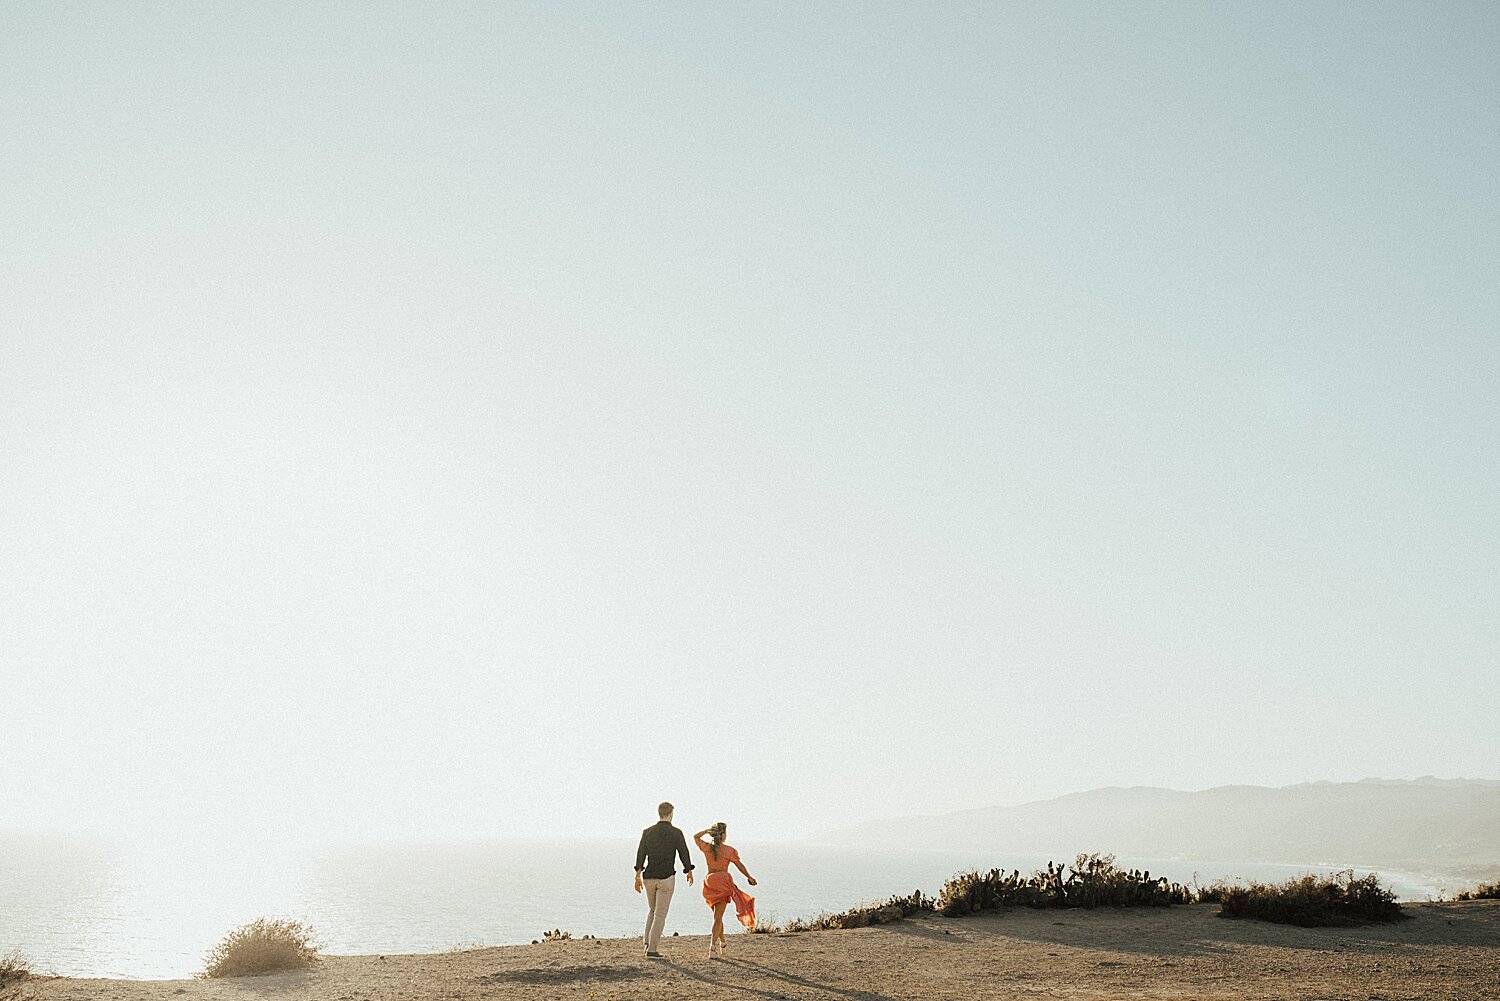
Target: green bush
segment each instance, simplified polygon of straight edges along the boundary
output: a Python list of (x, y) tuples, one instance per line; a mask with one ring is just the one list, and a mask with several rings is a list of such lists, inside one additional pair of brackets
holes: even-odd
[(1391, 891), (1382, 886), (1376, 873), (1357, 878), (1352, 869), (1331, 875), (1307, 875), (1274, 885), (1253, 882), (1244, 886), (1215, 885), (1221, 916), (1228, 918), (1247, 918), (1306, 927), (1339, 926), (1400, 920), (1406, 917)]
[(1164, 906), (1194, 902), (1192, 891), (1163, 877), (1152, 877), (1149, 871), (1119, 869), (1113, 855), (1079, 854), (1071, 866), (1049, 862), (1046, 868), (1024, 878), (1017, 869), (1007, 873), (999, 869), (958, 873), (945, 883), (936, 899), (918, 890), (907, 896), (895, 896), (872, 906), (790, 920), (782, 928), (788, 932), (854, 928), (888, 923), (919, 913), (939, 912), (948, 917), (963, 916), (981, 911), (1013, 906), (1094, 908), (1101, 907)]
[(1209, 886), (1199, 888), (1196, 892), (1196, 900), (1200, 903), (1222, 903), (1224, 896), (1236, 887), (1221, 880)]
[(957, 874), (944, 885), (937, 901), (937, 909), (945, 916), (955, 917), (986, 910), (1012, 906), (1097, 908), (1102, 907), (1164, 906), (1193, 902), (1193, 893), (1182, 885), (1169, 882), (1165, 877), (1152, 877), (1149, 871), (1123, 870), (1116, 865), (1114, 855), (1079, 854), (1071, 866), (1049, 862), (1046, 868), (1023, 878), (1017, 869), (1006, 875), (1001, 869)]
[(1032, 877), (1021, 878), (1018, 869), (1007, 875), (996, 868), (985, 872), (975, 871), (957, 874), (946, 882), (939, 893), (937, 908), (942, 915), (950, 917), (961, 916), (984, 910), (1010, 906), (1046, 907), (1047, 891), (1042, 887), (1051, 882), (1052, 865), (1050, 862), (1046, 877), (1040, 871)]
[(255, 976), (300, 968), (315, 962), (318, 957), (318, 948), (311, 930), (300, 922), (259, 918), (230, 932), (205, 958), (205, 968), (199, 976), (205, 978)]

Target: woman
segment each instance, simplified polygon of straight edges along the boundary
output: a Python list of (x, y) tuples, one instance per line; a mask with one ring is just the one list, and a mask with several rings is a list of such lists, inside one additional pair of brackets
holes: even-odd
[[(755, 926), (754, 899), (739, 889), (728, 870), (731, 863), (742, 872), (750, 886), (756, 886), (757, 882), (744, 866), (734, 848), (724, 843), (728, 827), (722, 821), (695, 834), (694, 839), (697, 846), (704, 854), (708, 872), (702, 891), (705, 900), (714, 910), (714, 921), (708, 957), (722, 956), (725, 940), (724, 935), (723, 916), (728, 903), (734, 901), (739, 922), (748, 929)], [(710, 837), (710, 841), (703, 840), (705, 835)]]

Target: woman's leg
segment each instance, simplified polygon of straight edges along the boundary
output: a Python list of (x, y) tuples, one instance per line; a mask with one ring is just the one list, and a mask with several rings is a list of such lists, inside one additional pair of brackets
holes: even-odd
[(716, 941), (722, 945), (725, 940), (723, 918), (728, 901), (724, 901), (714, 905), (714, 920), (712, 934), (712, 941)]

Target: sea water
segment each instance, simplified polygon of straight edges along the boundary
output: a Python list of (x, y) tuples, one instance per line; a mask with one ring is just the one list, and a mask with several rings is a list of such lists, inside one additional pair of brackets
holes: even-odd
[[(555, 928), (580, 936), (618, 937), (640, 934), (646, 905), (633, 891), (634, 840), (393, 844), (333, 847), (305, 853), (234, 850), (186, 852), (178, 848), (104, 846), (74, 841), (32, 839), (6, 847), (0, 858), (0, 954), (17, 948), (37, 971), (77, 977), (182, 978), (201, 970), (205, 953), (232, 928), (260, 916), (293, 918), (311, 925), (327, 954), (402, 954), (528, 942)], [(919, 889), (934, 895), (946, 878), (961, 870), (999, 868), (1029, 873), (1044, 866), (1048, 856), (961, 852), (874, 851), (824, 843), (784, 842), (738, 845), (760, 886), (753, 890), (760, 915), (788, 918), (841, 910)], [(1337, 868), (1122, 858), (1118, 862), (1181, 882), (1209, 883), (1220, 878), (1278, 881), (1306, 872), (1333, 873)], [(679, 878), (666, 929), (684, 935), (707, 935), (712, 919), (697, 890)], [(1403, 899), (1428, 899), (1446, 888), (1439, 878), (1384, 871), (1385, 882)]]

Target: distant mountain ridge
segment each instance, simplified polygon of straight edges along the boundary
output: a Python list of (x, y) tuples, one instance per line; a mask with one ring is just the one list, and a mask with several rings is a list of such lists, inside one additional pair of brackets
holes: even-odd
[(1469, 778), (1444, 779), (1429, 775), (1413, 779), (1386, 779), (1375, 777), (1364, 778), (1355, 783), (1335, 783), (1325, 780), (1291, 785), (1283, 788), (1324, 787), (1339, 784), (1405, 786), (1415, 785), (1430, 786), (1483, 786), (1500, 787), (1500, 780)]
[(1126, 856), (1272, 863), (1353, 865), (1476, 877), (1500, 873), (1500, 781), (1427, 778), (1411, 780), (1366, 779), (1355, 783), (1316, 782), (1280, 787), (1232, 785), (1192, 792), (1150, 787), (1108, 787), (1015, 806), (999, 806), (869, 823), (832, 832), (841, 841), (872, 847), (920, 849), (945, 848), (992, 851), (997, 854), (1046, 853), (1061, 858), (1085, 851), (1104, 851)]

